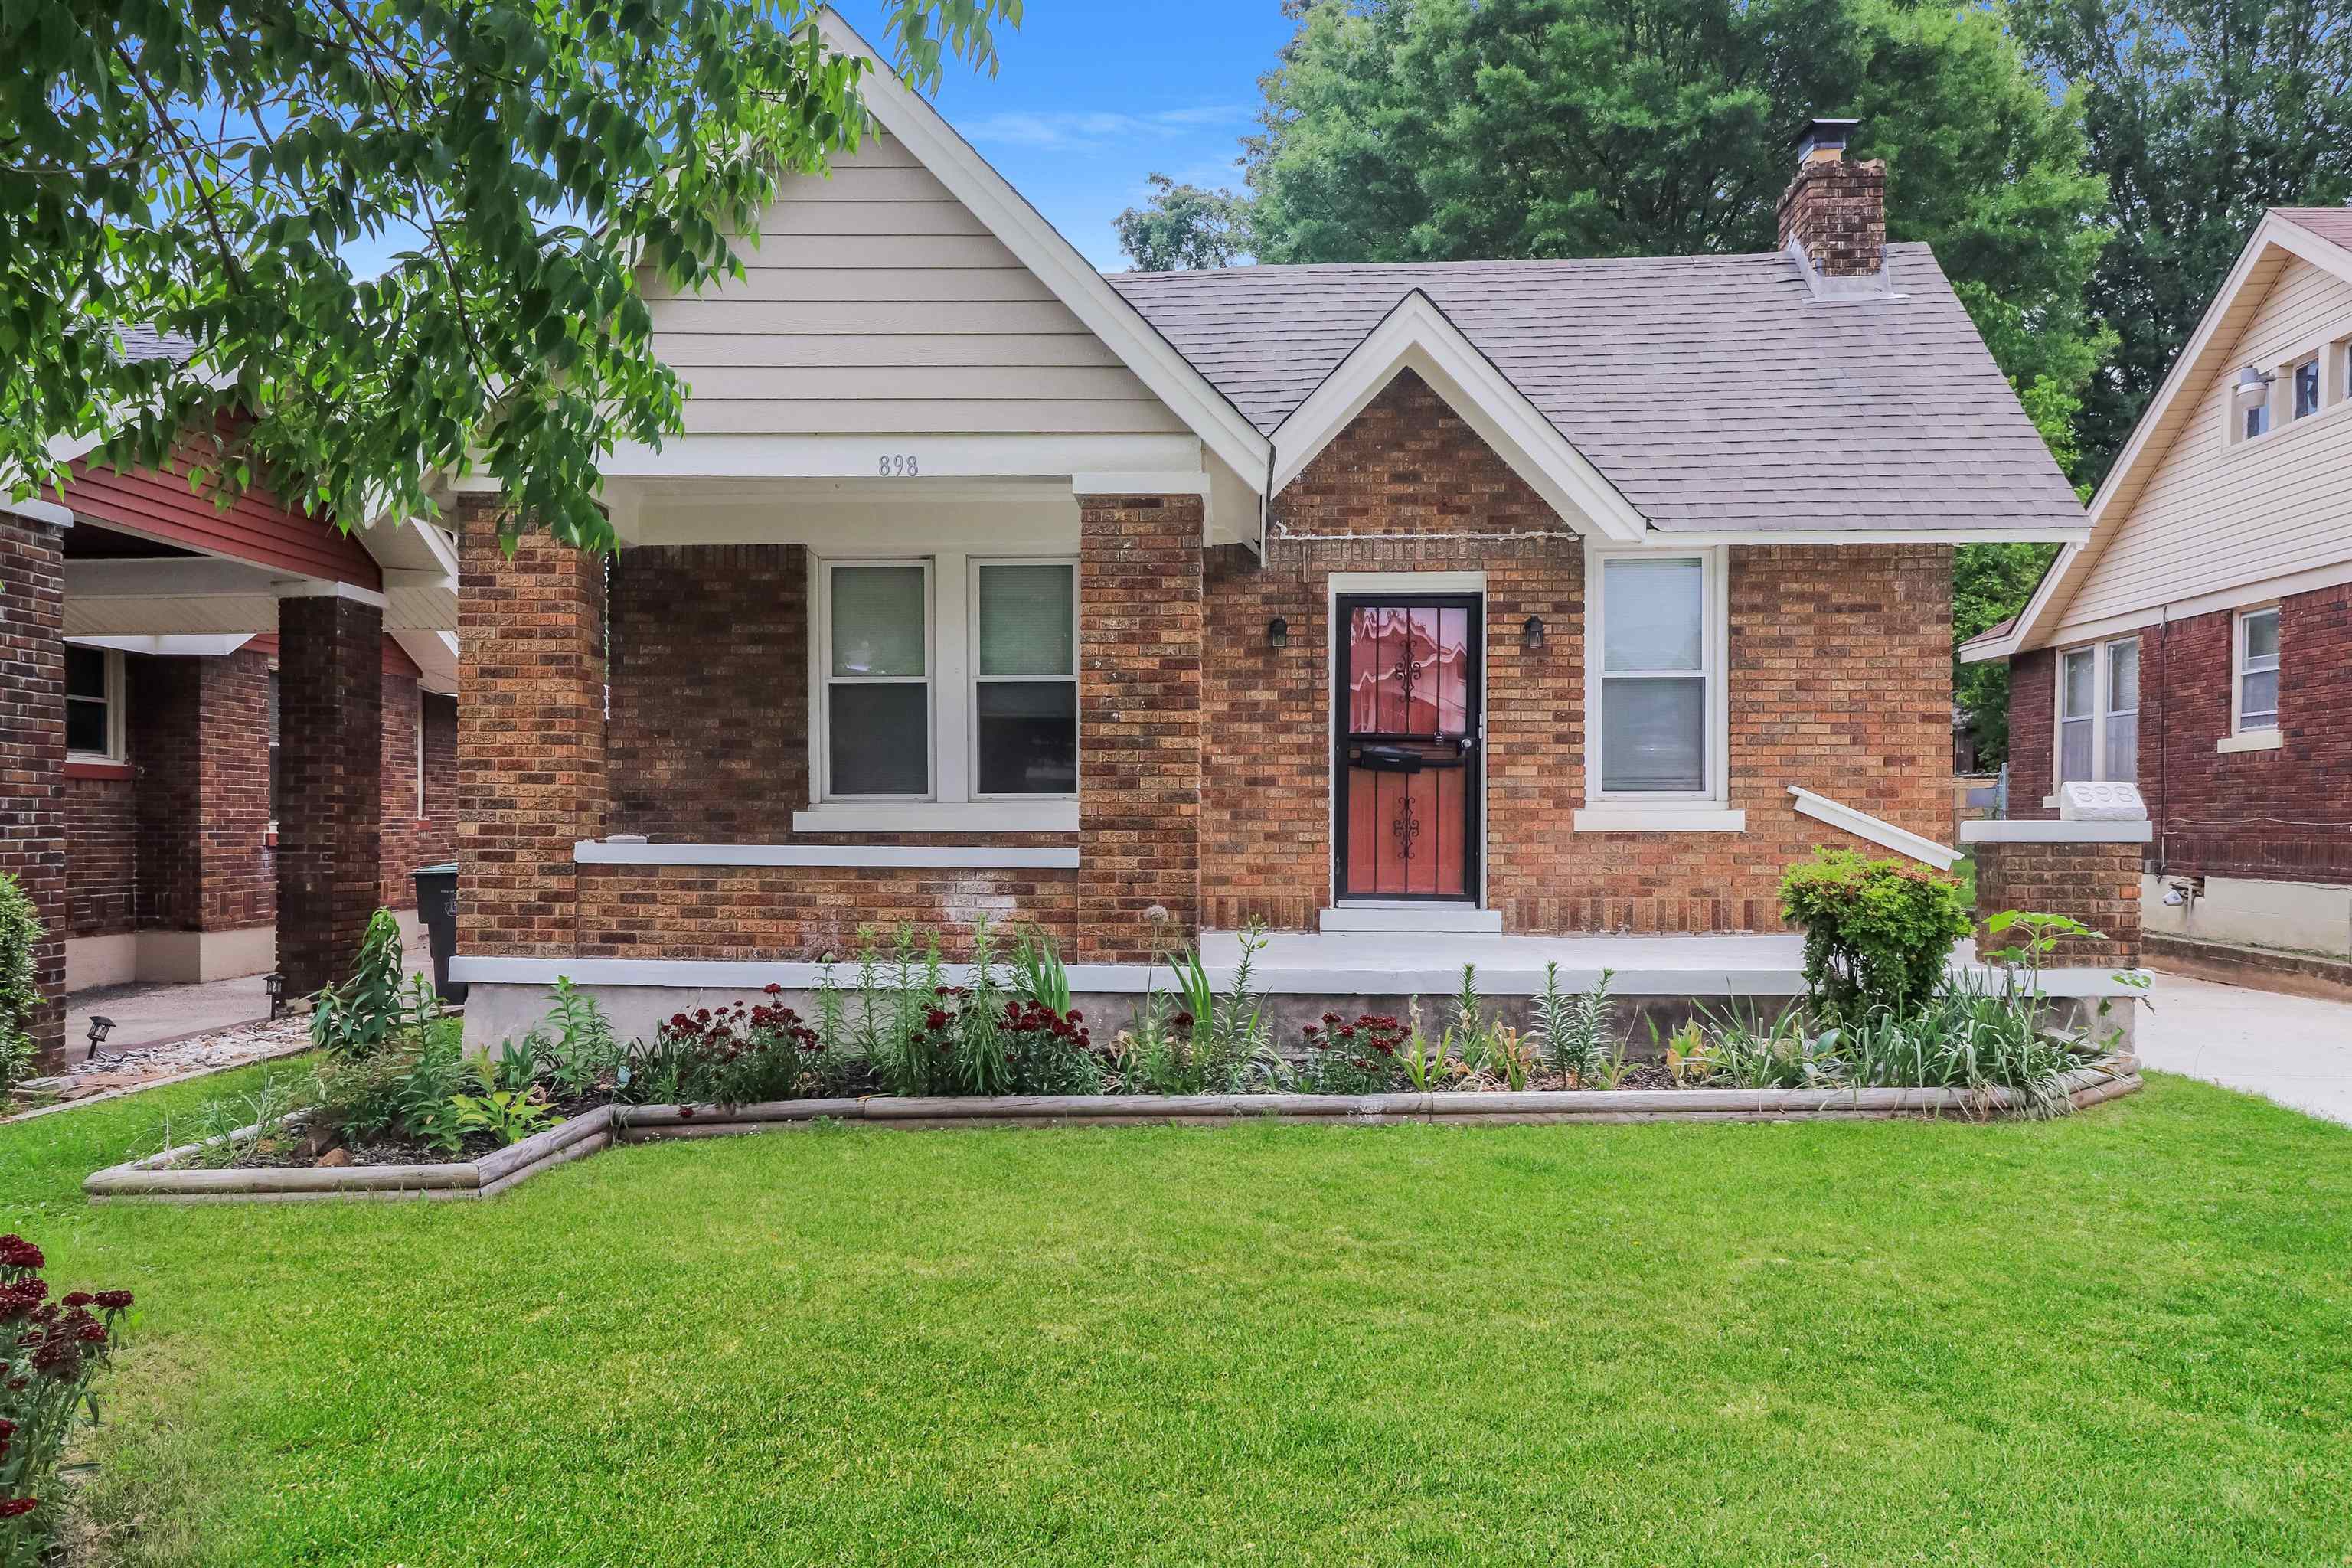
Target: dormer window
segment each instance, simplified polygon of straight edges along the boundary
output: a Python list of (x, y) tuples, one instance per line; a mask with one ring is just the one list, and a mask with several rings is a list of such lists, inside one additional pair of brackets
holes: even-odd
[(2295, 364), (2293, 373), (2293, 418), (2299, 419), (2318, 413), (2322, 407), (2321, 362), (2315, 354)]

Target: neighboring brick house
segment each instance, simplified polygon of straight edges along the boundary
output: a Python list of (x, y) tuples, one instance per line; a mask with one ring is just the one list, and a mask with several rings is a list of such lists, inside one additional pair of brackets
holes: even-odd
[(1170, 944), (1261, 921), (1277, 931), (1500, 942), (1566, 933), (1779, 933), (1778, 878), (1819, 843), (1950, 861), (1949, 561), (1960, 541), (2085, 538), (2081, 510), (1926, 246), (1885, 243), (1884, 166), (1844, 157), (1849, 121), (1813, 122), (1780, 208), (1784, 248), (1752, 256), (1216, 270), (1103, 278), (877, 61), (865, 86), (884, 133), (781, 193), (742, 281), (677, 298), (648, 282), (656, 351), (689, 385), (683, 435), (610, 459), (604, 490), (623, 543), (607, 568), (530, 532), (505, 555), (498, 497), (460, 497), (459, 951), (473, 1033), (513, 1028), (562, 973), (641, 1012), (681, 993), (801, 983), (874, 926), (1031, 921), (1054, 934), (1089, 985), (1128, 987)]
[[(277, 966), (277, 742), (279, 694), (278, 638), (270, 636), (68, 638), (66, 657), (69, 747), (66, 767), (66, 991), (128, 982), (212, 980), (268, 972)], [(456, 697), (426, 689), (424, 670), (389, 637), (381, 644), (381, 873), (375, 900), (396, 910), (415, 907), (414, 870), (454, 858)], [(68, 537), (68, 560), (98, 530), (87, 525)]]
[[(0, 505), (0, 867), (23, 879), (49, 933), (35, 964), (52, 1005), (35, 1030), (40, 1047), (58, 1048), (66, 989), (129, 979), (196, 980), (280, 970), (298, 996), (345, 972), (367, 918), (379, 904), (413, 905), (408, 872), (454, 850), (456, 546), (435, 528), (381, 520), (346, 532), (255, 489), (226, 505), (189, 487), (188, 468), (218, 466), (208, 447), (240, 434), (232, 418), (205, 440), (194, 435), (162, 469), (117, 472), (79, 459), (59, 492)], [(188, 358), (188, 343), (131, 333), (124, 353)]]
[(2011, 664), (2011, 815), (2052, 817), (2057, 782), (2076, 779), (2136, 782), (2157, 830), (2145, 864), (2144, 914), (2148, 932), (2352, 956), (2352, 210), (2286, 208), (2266, 214), (2091, 503), (2091, 538), (2062, 552), (2021, 616), (1971, 640), (1960, 657)]

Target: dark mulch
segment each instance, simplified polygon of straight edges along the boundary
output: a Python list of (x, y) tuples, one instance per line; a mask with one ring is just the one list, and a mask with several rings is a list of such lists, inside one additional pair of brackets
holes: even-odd
[[(376, 1137), (352, 1143), (337, 1139), (319, 1142), (297, 1128), (281, 1139), (265, 1142), (236, 1163), (238, 1169), (278, 1169), (315, 1167), (329, 1150), (344, 1149), (353, 1167), (467, 1163), (494, 1152), (502, 1145), (493, 1135), (478, 1132), (469, 1135), (455, 1153), (394, 1137)], [(542, 1131), (607, 1101), (603, 1098), (592, 1096), (551, 1102), (554, 1114)]]

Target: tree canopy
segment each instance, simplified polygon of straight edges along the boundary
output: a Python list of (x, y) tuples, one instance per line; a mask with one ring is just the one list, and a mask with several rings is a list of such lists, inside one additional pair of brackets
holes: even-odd
[(1153, 192), (1146, 207), (1126, 209), (1113, 221), (1122, 249), (1141, 270), (1153, 271), (1225, 267), (1252, 253), (1249, 199), (1226, 189), (1210, 190), (1192, 184), (1180, 184), (1165, 174), (1154, 173), (1147, 176)]
[[(430, 510), (425, 479), (437, 470), (496, 475), (528, 524), (593, 547), (612, 538), (596, 501), (598, 460), (621, 438), (653, 443), (680, 428), (681, 385), (654, 357), (638, 268), (688, 289), (741, 269), (730, 236), (752, 233), (782, 174), (817, 170), (865, 133), (859, 59), (826, 48), (801, 0), (744, 5), (732, 0), (12, 0), (0, 16), (0, 487), (21, 498), (63, 477), (49, 438), (99, 435), (94, 460), (154, 466), (184, 431), (210, 431), (224, 412), (251, 414), (197, 475), (233, 489), (255, 482), (345, 521)], [(919, 86), (934, 82), (950, 55), (992, 70), (992, 24), (1019, 22), (1020, 0), (890, 0), (887, 31), (898, 64)], [(126, 358), (121, 335), (136, 325), (188, 340), (186, 361)], [(369, 277), (348, 256), (385, 246), (391, 258)]]

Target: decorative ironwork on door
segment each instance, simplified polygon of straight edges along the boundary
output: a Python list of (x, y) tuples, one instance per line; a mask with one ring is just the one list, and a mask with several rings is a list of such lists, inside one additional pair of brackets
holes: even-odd
[(1465, 900), (1475, 896), (1475, 814), (1479, 758), (1478, 600), (1466, 595), (1401, 595), (1341, 599), (1338, 690), (1341, 719), (1335, 782), (1339, 793), (1337, 879), (1341, 896)]

